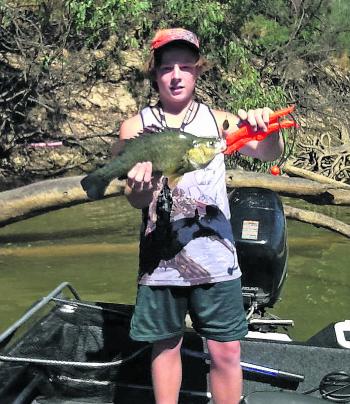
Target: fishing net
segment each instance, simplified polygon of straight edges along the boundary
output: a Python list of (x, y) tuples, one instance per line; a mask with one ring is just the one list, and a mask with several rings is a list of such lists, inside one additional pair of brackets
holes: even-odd
[[(154, 403), (150, 372), (151, 350), (149, 344), (132, 341), (129, 337), (129, 327), (133, 306), (103, 303), (89, 303), (74, 299), (69, 300), (61, 296), (51, 300), (22, 326), (3, 341), (0, 356), (0, 402), (15, 402), (14, 396), (18, 400), (18, 391), (22, 391), (29, 401), (37, 404), (82, 402), (93, 403)], [(207, 403), (207, 392), (205, 363), (198, 359), (185, 358), (185, 361), (193, 361), (202, 363), (202, 370), (197, 366), (197, 377), (184, 377), (184, 391), (189, 390), (182, 402)], [(186, 337), (186, 346), (198, 350), (202, 350), (202, 340), (192, 332), (190, 337)], [(186, 401), (190, 395), (191, 401)]]

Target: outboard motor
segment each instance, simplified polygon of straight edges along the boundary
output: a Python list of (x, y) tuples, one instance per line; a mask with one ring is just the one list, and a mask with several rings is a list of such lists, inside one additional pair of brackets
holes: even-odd
[(288, 254), (286, 228), (286, 222), (282, 203), (278, 195), (271, 190), (259, 188), (240, 188), (233, 191), (229, 196), (231, 215), (231, 223), (237, 250), (238, 258), (242, 273), (242, 289), (245, 308), (253, 307), (263, 311), (265, 307), (272, 307), (278, 299), (287, 274), (287, 258)]

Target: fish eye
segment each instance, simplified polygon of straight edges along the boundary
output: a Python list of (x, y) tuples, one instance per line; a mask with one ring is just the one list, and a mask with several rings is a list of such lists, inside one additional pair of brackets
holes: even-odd
[(207, 144), (209, 146), (214, 146), (215, 145), (215, 141), (208, 141)]

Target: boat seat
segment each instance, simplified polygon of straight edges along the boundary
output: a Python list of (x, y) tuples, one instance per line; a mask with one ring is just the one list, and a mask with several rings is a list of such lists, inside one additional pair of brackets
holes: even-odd
[(326, 402), (323, 399), (312, 396), (309, 396), (298, 393), (285, 392), (277, 391), (274, 392), (270, 391), (263, 391), (261, 392), (254, 392), (245, 397), (242, 404), (267, 404), (265, 403), (274, 404), (282, 404), (286, 403), (291, 404), (313, 404), (322, 403)]

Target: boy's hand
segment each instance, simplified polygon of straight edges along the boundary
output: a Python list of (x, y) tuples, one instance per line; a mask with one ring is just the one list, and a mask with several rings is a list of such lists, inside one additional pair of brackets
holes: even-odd
[(222, 132), (222, 136), (225, 138), (230, 134), (239, 128), (239, 124), (243, 121), (247, 122), (253, 129), (253, 131), (264, 130), (262, 131), (267, 131), (269, 120), (269, 116), (273, 111), (267, 107), (262, 108), (254, 109), (246, 111), (242, 109), (238, 110), (237, 116), (230, 114), (226, 114), (226, 118), (223, 123)]
[(125, 190), (126, 195), (128, 195), (132, 192), (136, 192), (147, 191), (151, 189), (153, 185), (152, 182), (152, 162), (140, 162), (135, 165), (128, 173), (127, 180), (127, 186)]
[(237, 114), (240, 119), (249, 123), (255, 132), (256, 131), (260, 130), (267, 131), (268, 126), (270, 113), (271, 114), (273, 112), (270, 108), (266, 107), (262, 108), (260, 108), (246, 111), (242, 109), (238, 110)]

